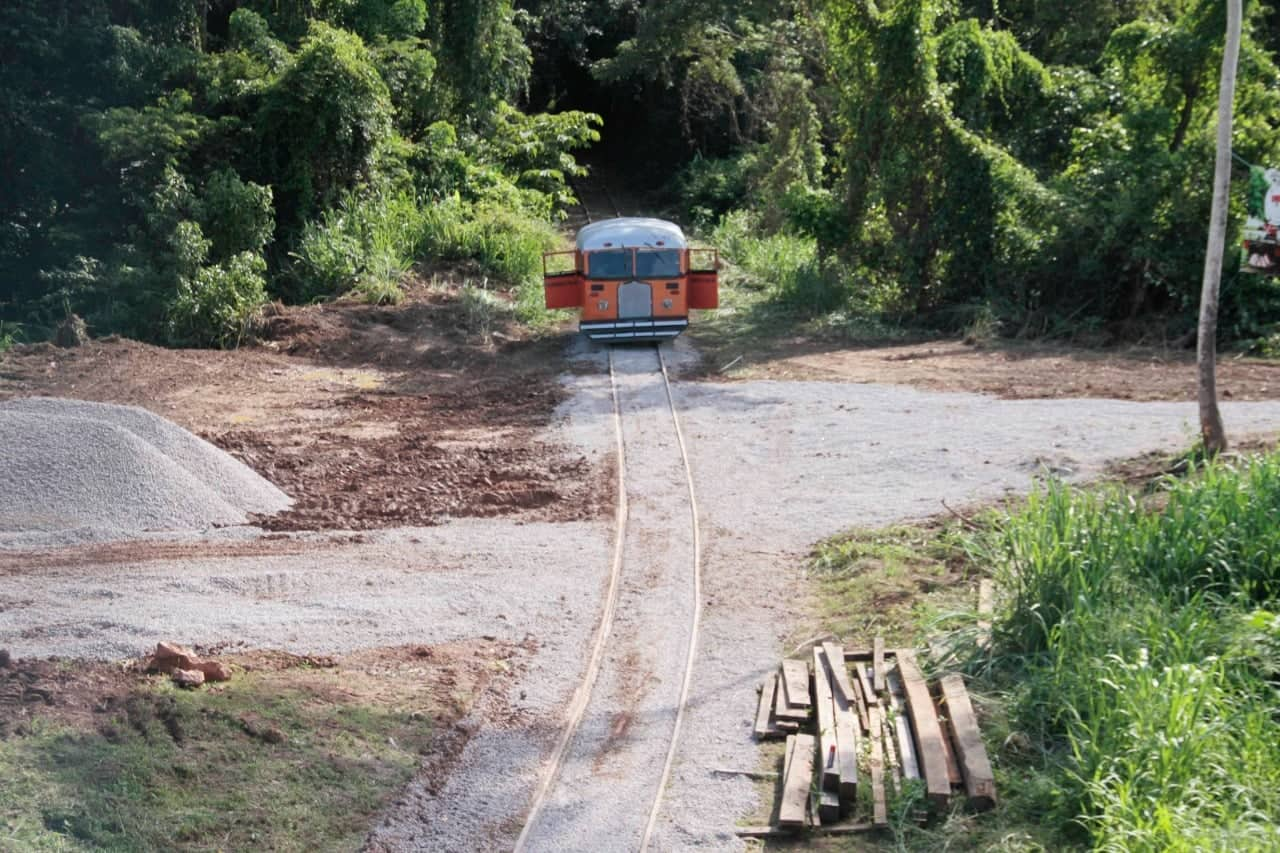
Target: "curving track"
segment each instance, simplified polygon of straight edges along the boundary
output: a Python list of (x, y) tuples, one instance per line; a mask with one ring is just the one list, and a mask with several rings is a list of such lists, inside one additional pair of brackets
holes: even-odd
[(583, 680), (570, 704), (567, 722), (542, 776), (515, 849), (597, 851), (646, 849), (656, 823), (679, 739), (697, 644), (701, 589), (698, 511), (683, 433), (660, 347), (611, 349), (609, 363), (618, 459), (618, 491), (614, 556), (606, 602)]

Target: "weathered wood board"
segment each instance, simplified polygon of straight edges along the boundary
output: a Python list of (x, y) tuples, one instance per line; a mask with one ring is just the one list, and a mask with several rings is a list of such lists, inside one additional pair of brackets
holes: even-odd
[(773, 714), (778, 677), (776, 671), (767, 676), (761, 688), (759, 701), (754, 726), (754, 734), (757, 739), (764, 739), (772, 737), (778, 737), (781, 733), (776, 724), (776, 720)]
[(932, 807), (940, 811), (945, 810), (951, 794), (951, 785), (948, 773), (943, 734), (929, 689), (915, 661), (914, 653), (900, 649), (896, 658), (902, 681), (905, 701), (915, 738), (916, 753), (926, 785), (926, 795)]
[(935, 697), (935, 707), (943, 734), (943, 745), (947, 768), (948, 778), (953, 788), (962, 786), (963, 780), (954, 749), (954, 734), (949, 717), (939, 697)]
[(994, 776), (971, 702), (961, 676), (952, 674), (941, 678), (940, 687), (955, 737), (955, 749), (963, 775), (968, 804), (974, 809), (985, 810), (992, 808), (996, 803), (996, 796)]
[(886, 795), (884, 781), (884, 763), (882, 737), (883, 731), (880, 714), (881, 710), (879, 706), (870, 706), (868, 710), (871, 725), (870, 740), (869, 772), (873, 813), (871, 822), (880, 827), (888, 824)]
[(836, 791), (821, 790), (817, 794), (818, 807), (814, 810), (818, 816), (817, 824), (825, 825), (839, 822), (841, 814), (841, 807), (839, 795)]
[(855, 703), (854, 689), (849, 677), (848, 668), (842, 647), (834, 643), (828, 642), (822, 645), (833, 674), (834, 693), (841, 695), (851, 705)]
[(780, 675), (775, 693), (774, 716), (780, 727), (785, 722), (796, 724), (805, 723), (809, 718), (809, 708), (800, 708), (792, 707), (788, 702), (783, 679)]
[(901, 766), (893, 735), (893, 725), (889, 719), (888, 709), (883, 704), (880, 709), (882, 729), (882, 739), (884, 755), (885, 777), (888, 786), (895, 794), (901, 792)]
[(788, 742), (793, 746), (787, 768), (778, 817), (778, 825), (796, 827), (805, 825), (807, 816), (809, 795), (813, 778), (816, 742), (812, 736), (805, 734), (797, 734), (789, 737)]
[(873, 639), (873, 650), (872, 657), (873, 665), (872, 688), (878, 694), (883, 694), (886, 688), (885, 673), (885, 651), (883, 638), (878, 636)]
[[(837, 748), (837, 760), (840, 773), (839, 793), (842, 814), (846, 816), (852, 811), (856, 804), (858, 778), (859, 724), (855, 707), (847, 697), (854, 691), (848, 682), (846, 667), (840, 647), (833, 644), (824, 644), (825, 662), (832, 674), (834, 688), (832, 693), (835, 713)], [(839, 685), (841, 672), (845, 673), (844, 681), (849, 695)]]
[(860, 684), (863, 690), (865, 700), (868, 706), (874, 706), (879, 704), (878, 696), (868, 675), (866, 664), (859, 662), (854, 668)]
[(846, 821), (814, 827), (805, 831), (775, 826), (747, 826), (736, 829), (735, 834), (740, 837), (747, 838), (776, 839), (793, 839), (805, 836), (833, 836), (869, 832), (878, 828), (866, 821)]
[(887, 673), (889, 703), (893, 713), (893, 720), (903, 777), (907, 779), (921, 779), (921, 774), (906, 710), (903, 689), (900, 676), (896, 667)]
[(787, 704), (793, 708), (809, 708), (811, 704), (808, 667), (804, 661), (791, 659), (785, 659), (782, 663), (782, 672)]
[(831, 682), (831, 671), (827, 664), (826, 654), (821, 646), (815, 646), (812, 651), (813, 663), (815, 710), (819, 755), (821, 783), (821, 790), (839, 792), (840, 776), (838, 758), (838, 745), (835, 721), (835, 713)]

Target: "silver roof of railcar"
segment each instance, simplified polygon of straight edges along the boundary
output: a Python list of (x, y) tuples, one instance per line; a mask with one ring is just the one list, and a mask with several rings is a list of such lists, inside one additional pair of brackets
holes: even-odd
[(576, 245), (579, 251), (591, 251), (607, 248), (632, 248), (657, 247), (660, 242), (662, 248), (682, 249), (688, 247), (682, 231), (677, 225), (667, 221), (653, 218), (624, 217), (600, 221), (587, 225), (578, 232)]

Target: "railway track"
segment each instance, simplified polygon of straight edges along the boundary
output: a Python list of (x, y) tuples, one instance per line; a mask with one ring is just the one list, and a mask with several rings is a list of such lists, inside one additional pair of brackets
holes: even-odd
[[(617, 468), (614, 546), (604, 603), (583, 676), (568, 705), (565, 722), (542, 773), (516, 845), (515, 850), (648, 850), (651, 846), (678, 749), (692, 678), (701, 614), (701, 536), (698, 507), (686, 441), (661, 344), (608, 349), (608, 375)], [(606, 184), (575, 185), (585, 225), (602, 209), (621, 215)]]

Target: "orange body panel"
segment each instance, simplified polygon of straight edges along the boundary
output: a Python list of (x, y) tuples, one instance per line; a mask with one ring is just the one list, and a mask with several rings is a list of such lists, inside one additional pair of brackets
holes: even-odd
[[(582, 320), (598, 320), (617, 319), (617, 289), (620, 282), (616, 281), (592, 281), (584, 279), (584, 294), (582, 302)], [(599, 306), (602, 301), (607, 306), (601, 310)]]
[[(652, 282), (653, 316), (658, 317), (684, 317), (688, 315), (687, 293), (688, 289), (683, 278), (657, 281)], [(663, 303), (668, 300), (672, 301), (671, 307), (665, 307)], [(669, 288), (669, 284), (675, 284), (677, 289), (673, 290)]]

